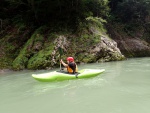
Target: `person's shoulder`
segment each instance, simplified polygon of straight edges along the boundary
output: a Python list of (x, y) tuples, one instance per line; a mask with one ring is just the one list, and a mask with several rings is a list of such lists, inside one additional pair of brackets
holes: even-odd
[(71, 62), (67, 65), (72, 66), (76, 63), (72, 62)]

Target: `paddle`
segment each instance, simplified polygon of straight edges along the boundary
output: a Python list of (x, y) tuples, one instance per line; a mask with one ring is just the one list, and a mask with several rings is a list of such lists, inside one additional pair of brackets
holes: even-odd
[[(62, 54), (63, 56), (63, 50), (60, 46), (58, 49), (60, 56), (60, 61), (61, 59)], [(60, 72), (61, 70), (61, 62), (60, 63)]]
[[(63, 50), (60, 46), (58, 49), (60, 56), (60, 61), (61, 59), (62, 54), (63, 56)], [(77, 73), (76, 72), (75, 77), (78, 78), (78, 74), (79, 74), (81, 73)], [(60, 72), (61, 70), (61, 62), (60, 63)]]

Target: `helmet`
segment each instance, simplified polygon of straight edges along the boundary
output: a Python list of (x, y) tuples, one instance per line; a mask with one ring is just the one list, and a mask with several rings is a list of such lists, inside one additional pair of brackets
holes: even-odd
[(74, 58), (72, 57), (67, 57), (67, 61), (73, 62), (74, 60)]

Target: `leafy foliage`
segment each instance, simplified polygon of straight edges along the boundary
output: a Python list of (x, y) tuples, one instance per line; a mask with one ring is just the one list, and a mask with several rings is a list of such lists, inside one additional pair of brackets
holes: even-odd
[(126, 22), (135, 21), (141, 22), (143, 21), (145, 22), (146, 17), (149, 16), (150, 16), (150, 0), (111, 0), (110, 4), (112, 11), (112, 12), (114, 15), (115, 16), (118, 18), (120, 18), (120, 21), (123, 22), (128, 23)]
[(41, 25), (45, 24), (54, 25), (58, 24), (63, 26), (67, 24), (70, 25), (78, 24), (79, 21), (85, 19), (85, 18), (90, 16), (107, 17), (109, 12), (108, 1), (109, 0), (3, 0), (2, 5), (0, 5), (0, 9), (1, 9), (3, 13), (2, 12), (3, 17), (0, 18), (14, 18), (21, 21), (31, 24), (31, 23), (37, 26), (37, 25)]
[(148, 41), (150, 33), (149, 27), (150, 19), (150, 0), (111, 0), (109, 4), (111, 9), (111, 15), (109, 19), (113, 24), (114, 22), (118, 24), (119, 23), (123, 25), (125, 27), (121, 30), (129, 35), (133, 37), (137, 37), (136, 34), (139, 34), (139, 30), (141, 35), (139, 38), (146, 39)]

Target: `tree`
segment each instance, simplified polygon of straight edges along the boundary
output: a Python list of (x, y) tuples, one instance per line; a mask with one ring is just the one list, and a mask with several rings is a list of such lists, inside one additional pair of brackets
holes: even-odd
[(4, 3), (8, 5), (5, 6), (1, 5), (1, 8), (4, 9), (5, 7), (6, 11), (2, 13), (4, 19), (5, 18), (9, 18), (14, 20), (12, 21), (21, 21), (27, 23), (31, 23), (37, 26), (37, 25), (40, 26), (44, 24), (54, 24), (54, 25), (62, 23), (61, 24), (75, 25), (74, 24), (74, 23), (78, 24), (79, 22), (90, 16), (94, 16), (106, 18), (107, 17), (109, 13), (108, 0), (3, 0)]
[(146, 17), (150, 15), (150, 0), (122, 0), (116, 1), (118, 0), (113, 0), (110, 2), (110, 6), (112, 9), (112, 13), (119, 18), (120, 18), (122, 22), (127, 22), (135, 20), (137, 21), (141, 21), (145, 20)]

